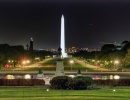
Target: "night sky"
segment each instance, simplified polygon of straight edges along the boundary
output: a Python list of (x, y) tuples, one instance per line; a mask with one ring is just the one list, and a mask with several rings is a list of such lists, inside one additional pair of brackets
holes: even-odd
[(73, 46), (81, 48), (82, 47), (94, 48), (98, 48), (100, 49), (103, 44), (100, 44), (100, 42), (115, 42), (120, 43), (126, 40), (130, 41), (130, 0), (0, 0), (0, 44), (6, 43), (12, 45), (22, 45), (25, 47), (28, 42), (29, 45), (30, 38), (33, 37), (34, 43), (34, 49), (49, 48), (58, 48), (60, 45), (60, 30), (61, 18), (62, 14), (64, 15), (65, 19), (65, 26), (66, 44), (66, 48), (72, 47)]

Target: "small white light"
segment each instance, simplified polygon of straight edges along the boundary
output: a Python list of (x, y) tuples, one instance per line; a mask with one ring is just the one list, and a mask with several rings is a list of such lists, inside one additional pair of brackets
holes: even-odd
[(120, 76), (119, 75), (115, 75), (114, 78), (115, 79), (120, 79)]
[(24, 76), (24, 79), (31, 79), (31, 75), (27, 74)]
[(47, 93), (49, 90), (50, 89), (46, 89)]
[(110, 75), (110, 79), (113, 79), (113, 75)]
[(69, 75), (69, 77), (74, 78), (76, 76), (72, 75)]
[(113, 89), (113, 93), (114, 92), (117, 90)]

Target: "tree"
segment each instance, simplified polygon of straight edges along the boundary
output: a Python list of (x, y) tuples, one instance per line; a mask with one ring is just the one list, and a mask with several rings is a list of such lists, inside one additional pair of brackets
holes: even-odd
[(102, 46), (101, 51), (104, 52), (111, 52), (116, 50), (116, 46), (113, 44), (106, 44)]
[(128, 67), (130, 67), (130, 48), (126, 51), (128, 52), (122, 60), (123, 66)]
[(121, 45), (124, 46), (129, 43), (130, 43), (130, 42), (126, 40), (122, 42)]
[(130, 42), (124, 42), (126, 43), (122, 43), (124, 44), (122, 48), (123, 51), (126, 52), (127, 52), (127, 51), (130, 47)]
[(109, 52), (108, 58), (113, 61), (117, 59), (121, 61), (121, 58), (122, 60), (125, 56), (125, 53), (121, 51), (115, 51), (110, 53)]
[(3, 67), (4, 67), (6, 62), (6, 57), (1, 51), (0, 53), (0, 70), (2, 66)]

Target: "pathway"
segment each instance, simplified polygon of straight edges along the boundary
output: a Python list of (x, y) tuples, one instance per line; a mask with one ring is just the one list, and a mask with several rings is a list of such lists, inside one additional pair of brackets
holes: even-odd
[(108, 69), (103, 68), (91, 65), (87, 63), (82, 60), (81, 60), (74, 58), (75, 61), (86, 67), (96, 71), (108, 71)]
[(43, 60), (33, 64), (27, 65), (21, 66), (23, 67), (18, 67), (12, 70), (24, 70), (30, 68), (39, 67), (43, 67), (42, 64), (43, 63), (44, 63), (52, 59), (53, 58), (50, 58)]

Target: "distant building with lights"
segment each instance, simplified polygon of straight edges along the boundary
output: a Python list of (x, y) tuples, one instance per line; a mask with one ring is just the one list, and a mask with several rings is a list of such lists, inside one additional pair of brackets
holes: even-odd
[(91, 52), (96, 51), (100, 51), (100, 49), (94, 48), (90, 48), (86, 51)]
[[(81, 51), (86, 51), (90, 52), (95, 51), (101, 51), (99, 49), (93, 48), (88, 49), (90, 48), (83, 48), (73, 47), (69, 47), (71, 48), (66, 48), (65, 51), (66, 53), (71, 54)], [(39, 51), (49, 51), (53, 53), (57, 53), (58, 51), (58, 50), (54, 48), (44, 49), (46, 48), (43, 49), (39, 49)]]
[(79, 51), (79, 48), (73, 47), (67, 49), (66, 47), (66, 52), (69, 53), (74, 53)]

